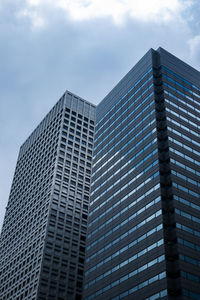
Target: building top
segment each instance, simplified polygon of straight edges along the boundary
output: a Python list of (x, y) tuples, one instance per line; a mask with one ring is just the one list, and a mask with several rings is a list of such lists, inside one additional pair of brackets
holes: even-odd
[(168, 68), (173, 72), (189, 81), (190, 83), (200, 87), (200, 72), (198, 71), (167, 51), (160, 47), (156, 50), (151, 48), (139, 61), (119, 82), (111, 91), (100, 103), (98, 106), (97, 124), (99, 119), (101, 119), (103, 115), (107, 112), (118, 102), (120, 98), (126, 94), (149, 69), (153, 66), (153, 62), (156, 58), (155, 54), (159, 54), (160, 64)]
[(147, 70), (149, 70), (152, 66), (152, 57), (154, 50), (150, 49), (138, 62), (119, 82), (100, 103), (98, 106), (98, 110), (97, 121), (98, 123), (98, 119), (102, 117), (112, 106), (116, 104), (120, 97), (124, 96), (127, 92), (138, 80), (140, 78), (145, 74)]
[(95, 120), (95, 112), (96, 106), (93, 104), (72, 93), (68, 91), (66, 91), (63, 95), (39, 124), (31, 134), (22, 145), (20, 148), (19, 156), (18, 159), (20, 159), (23, 155), (34, 142), (38, 137), (48, 126), (59, 113), (61, 112), (63, 108), (67, 107), (93, 120)]
[(157, 50), (157, 51), (160, 55), (160, 64), (168, 68), (175, 73), (180, 76), (187, 80), (191, 83), (200, 87), (200, 72), (198, 71), (197, 70), (170, 53), (164, 49), (160, 47)]

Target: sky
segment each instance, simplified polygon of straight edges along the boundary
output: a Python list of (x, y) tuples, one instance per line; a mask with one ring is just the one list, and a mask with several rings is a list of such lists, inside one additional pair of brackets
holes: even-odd
[(136, 63), (150, 48), (156, 49), (160, 46), (196, 68), (200, 70), (200, 4), (195, 0), (45, 0), (0, 0), (0, 127), (1, 131), (0, 138), (0, 228), (1, 228), (20, 146), (62, 95), (66, 89), (97, 105), (117, 83)]

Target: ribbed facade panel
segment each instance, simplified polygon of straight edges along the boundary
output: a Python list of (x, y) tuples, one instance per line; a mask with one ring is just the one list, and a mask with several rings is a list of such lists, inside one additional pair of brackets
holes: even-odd
[[(141, 298), (143, 294), (147, 297), (166, 290), (163, 231), (162, 226), (161, 194), (160, 187), (159, 166), (156, 121), (156, 111), (154, 89), (154, 72), (152, 62), (152, 50), (139, 63), (118, 85), (111, 93), (116, 99), (108, 96), (101, 102), (106, 106), (105, 101), (109, 102), (110, 109), (102, 114), (102, 103), (97, 107), (97, 122), (95, 140), (91, 198), (88, 231), (84, 299), (119, 299), (119, 297), (132, 297), (136, 295)], [(136, 76), (139, 68), (140, 77)], [(143, 66), (143, 73), (141, 73), (141, 66)], [(126, 87), (126, 80), (130, 81)], [(118, 90), (125, 92), (118, 94)], [(148, 63), (144, 66), (144, 61)], [(130, 77), (129, 74), (135, 75)]]

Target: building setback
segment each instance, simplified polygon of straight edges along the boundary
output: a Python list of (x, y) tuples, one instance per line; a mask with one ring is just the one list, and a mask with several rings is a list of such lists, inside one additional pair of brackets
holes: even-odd
[(7, 300), (34, 300), (55, 299), (59, 300), (70, 299), (81, 299), (83, 280), (88, 210), (89, 200), (93, 139), (95, 120), (95, 106), (76, 96), (67, 91), (47, 115), (22, 146), (20, 150), (9, 199), (1, 235), (0, 252), (1, 271), (0, 276), (0, 300)]
[(88, 230), (84, 295), (85, 300), (96, 299), (144, 299), (148, 300), (159, 299), (200, 299), (200, 155), (200, 73), (160, 47), (157, 51), (151, 49), (102, 101), (97, 107), (96, 126), (91, 197)]

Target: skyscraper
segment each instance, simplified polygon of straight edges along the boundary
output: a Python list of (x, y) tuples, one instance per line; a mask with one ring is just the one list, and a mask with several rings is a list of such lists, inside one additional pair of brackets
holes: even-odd
[(94, 128), (95, 122), (95, 106), (76, 96), (67, 91), (47, 115), (21, 147), (18, 159), (1, 234), (0, 255), (1, 272), (0, 277), (0, 300), (7, 300), (55, 299), (59, 300), (70, 299), (82, 299), (82, 293), (83, 275), (89, 199)]
[(200, 73), (160, 47), (157, 51), (151, 49), (102, 101), (97, 107), (96, 127), (91, 197), (88, 230), (84, 295), (84, 300), (97, 299), (144, 299), (148, 300), (159, 299), (200, 299), (200, 187)]

